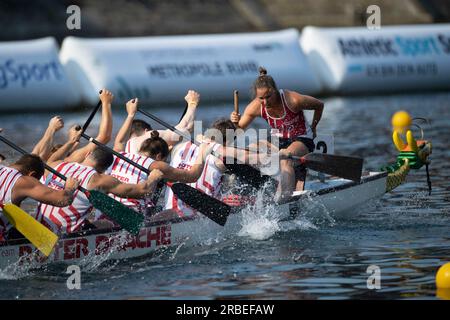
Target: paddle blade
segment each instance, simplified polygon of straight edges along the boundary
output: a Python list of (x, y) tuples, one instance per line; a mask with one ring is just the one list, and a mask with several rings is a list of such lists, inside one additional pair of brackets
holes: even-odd
[(316, 171), (321, 172), (351, 180), (359, 182), (362, 174), (363, 158), (350, 157), (346, 156), (334, 155), (315, 153), (309, 153), (303, 157), (304, 161), (302, 161), (305, 167)]
[(13, 204), (3, 204), (3, 212), (11, 224), (26, 238), (38, 249), (46, 256), (49, 256), (58, 240), (58, 236), (35, 219), (23, 210), (17, 206)]
[(144, 219), (143, 215), (115, 200), (103, 193), (95, 190), (90, 190), (86, 195), (93, 206), (97, 209), (101, 211), (109, 217), (123, 228), (129, 232), (134, 235), (138, 235), (140, 229)]
[(275, 185), (276, 185), (277, 181), (270, 177), (266, 175), (262, 175), (259, 170), (247, 164), (237, 164), (235, 163), (231, 164), (227, 164), (225, 160), (224, 165), (230, 173), (234, 174), (244, 183), (254, 187), (254, 188), (258, 189), (265, 185), (269, 181)]
[(175, 195), (181, 200), (194, 209), (200, 212), (207, 217), (218, 224), (224, 226), (231, 211), (231, 207), (216, 199), (200, 191), (185, 184), (179, 183), (174, 183), (171, 187)]

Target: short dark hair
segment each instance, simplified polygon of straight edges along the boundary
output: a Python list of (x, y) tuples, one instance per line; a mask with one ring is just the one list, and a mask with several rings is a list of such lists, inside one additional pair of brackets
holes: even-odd
[(96, 148), (90, 155), (90, 156), (96, 163), (96, 169), (101, 173), (105, 171), (112, 165), (114, 158), (112, 154), (112, 153), (105, 151), (104, 150), (100, 148)]
[(278, 96), (279, 92), (277, 86), (273, 78), (269, 75), (267, 75), (267, 71), (264, 67), (259, 67), (259, 75), (253, 84), (253, 94), (256, 98), (256, 89), (261, 88), (271, 88)]
[(139, 119), (135, 119), (137, 120), (133, 120), (132, 123), (130, 134), (131, 135), (141, 136), (142, 135), (146, 132), (144, 131), (148, 131), (152, 130), (152, 129), (151, 125), (144, 121)]
[(222, 135), (223, 139), (223, 144), (226, 145), (227, 143), (227, 130), (231, 130), (235, 131), (236, 127), (234, 123), (229, 119), (225, 118), (220, 118), (213, 122), (212, 126), (211, 124), (211, 129), (215, 129), (219, 131)]
[(39, 179), (43, 176), (45, 172), (45, 168), (44, 163), (40, 157), (36, 155), (32, 154), (26, 154), (28, 155), (24, 155), (17, 160), (14, 164), (15, 165), (21, 168), (19, 170), (22, 174), (27, 175), (32, 172), (34, 172), (33, 176), (37, 179)]
[(6, 157), (4, 155), (0, 154), (0, 162), (6, 159)]
[(139, 152), (147, 153), (150, 157), (154, 158), (155, 157), (159, 154), (161, 154), (162, 158), (166, 158), (169, 153), (169, 149), (168, 145), (166, 141), (160, 137), (158, 131), (152, 131), (151, 134), (151, 138), (146, 139), (141, 145)]

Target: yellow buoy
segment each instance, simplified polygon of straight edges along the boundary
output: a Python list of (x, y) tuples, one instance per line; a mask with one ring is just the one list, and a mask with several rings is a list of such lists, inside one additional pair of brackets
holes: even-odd
[(450, 300), (450, 289), (437, 289), (436, 292), (436, 297), (437, 297), (443, 300)]
[(450, 289), (450, 263), (447, 263), (442, 266), (439, 269), (436, 275), (436, 284), (437, 288), (442, 289)]
[(402, 110), (397, 112), (392, 116), (391, 121), (393, 128), (393, 130), (397, 131), (401, 134), (406, 134), (404, 133), (408, 130), (412, 123), (412, 119), (409, 113), (405, 111)]

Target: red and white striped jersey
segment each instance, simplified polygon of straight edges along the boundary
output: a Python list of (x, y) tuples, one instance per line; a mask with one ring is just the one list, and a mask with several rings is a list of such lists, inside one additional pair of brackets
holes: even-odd
[(126, 144), (125, 148), (125, 152), (129, 154), (137, 154), (138, 152), (137, 144), (136, 141), (136, 137), (129, 139)]
[[(115, 156), (112, 166), (107, 170), (107, 174), (108, 174), (116, 178), (123, 183), (132, 184), (137, 184), (143, 181), (147, 180), (148, 176), (146, 173), (126, 162)], [(148, 203), (147, 199), (141, 199), (121, 198), (113, 194), (109, 194), (112, 198), (137, 211), (145, 210)], [(121, 154), (145, 168), (149, 168), (154, 161), (152, 158), (141, 155), (121, 152)]]
[[(0, 165), (0, 202), (5, 204), (7, 203), (11, 203), (12, 200), (11, 197), (12, 190), (15, 184), (22, 175), (18, 170)], [(0, 240), (4, 239), (5, 234), (12, 226), (4, 215), (0, 207)]]
[[(61, 208), (41, 203), (38, 206), (36, 215), (36, 219), (48, 227), (55, 232), (64, 233), (71, 233), (77, 231), (81, 226), (93, 208), (85, 193), (78, 191), (75, 191), (73, 203), (69, 206), (63, 207)], [(71, 163), (63, 162), (54, 169), (65, 176), (80, 180), (80, 186), (87, 188), (90, 180), (93, 175), (97, 173), (94, 168), (75, 163)], [(65, 181), (53, 174), (49, 173), (46, 180), (45, 184), (49, 187), (56, 190), (63, 190)]]
[[(197, 182), (191, 183), (189, 185), (213, 197), (218, 198), (219, 196), (223, 173), (216, 165), (217, 158), (210, 154), (207, 156), (203, 170), (201, 175)], [(200, 148), (190, 142), (186, 142), (178, 148), (172, 156), (172, 159), (170, 165), (173, 167), (185, 170), (189, 170), (195, 163), (199, 154)], [(177, 198), (172, 191), (171, 188), (167, 188), (165, 196), (165, 205), (164, 209), (170, 209), (176, 211), (180, 217), (195, 215), (196, 211)], [(221, 146), (217, 143), (213, 148), (213, 153)]]
[(283, 116), (279, 118), (275, 118), (269, 115), (266, 106), (264, 102), (261, 103), (261, 117), (266, 120), (272, 129), (271, 134), (278, 136), (281, 138), (289, 138), (304, 137), (312, 139), (313, 135), (312, 131), (308, 122), (304, 115), (303, 111), (296, 113), (292, 111), (288, 104), (283, 90), (279, 90), (281, 98), (283, 108), (284, 112)]
[(140, 149), (143, 142), (151, 137), (151, 131), (146, 131), (143, 135), (130, 138), (127, 142), (125, 146), (125, 152), (131, 154), (139, 154)]

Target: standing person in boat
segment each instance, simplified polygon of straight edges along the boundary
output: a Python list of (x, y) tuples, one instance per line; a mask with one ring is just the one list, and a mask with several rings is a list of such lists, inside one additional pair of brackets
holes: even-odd
[[(113, 163), (113, 155), (98, 148), (91, 151), (81, 163), (74, 162), (58, 161), (50, 164), (54, 169), (67, 177), (72, 177), (81, 180), (80, 185), (86, 189), (91, 190), (97, 190), (124, 198), (131, 198), (138, 199), (147, 197), (154, 189), (161, 178), (163, 174), (158, 170), (153, 170), (148, 178), (137, 184), (122, 183), (117, 179), (109, 175), (103, 174), (108, 167)], [(57, 208), (53, 205), (41, 203), (38, 207), (36, 215), (36, 219), (41, 222), (55, 232), (60, 233), (70, 233), (75, 232), (83, 228), (92, 228), (87, 219), (93, 208), (86, 195), (82, 192), (76, 190), (74, 202), (69, 206), (61, 208)], [(58, 177), (52, 174), (48, 174), (46, 180), (46, 185), (55, 190), (60, 190), (63, 186), (64, 182)], [(76, 139), (71, 139), (61, 148), (70, 149)]]
[[(44, 172), (44, 164), (40, 158), (36, 155), (24, 155), (9, 167), (0, 165), (0, 203), (11, 203), (20, 206), (23, 200), (30, 198), (47, 205), (51, 205), (55, 207), (64, 207), (72, 204), (75, 191), (79, 185), (79, 181), (73, 178), (69, 178), (61, 189), (55, 190), (41, 184), (39, 180), (42, 176)], [(0, 240), (5, 240), (11, 237), (20, 237), (17, 230), (13, 229), (7, 218), (3, 214), (0, 207)]]
[[(272, 136), (275, 135), (279, 137), (279, 149), (282, 154), (287, 155), (302, 156), (313, 151), (315, 147), (313, 140), (316, 135), (316, 128), (321, 118), (324, 106), (323, 102), (315, 98), (297, 93), (298, 92), (287, 90), (279, 90), (273, 78), (267, 74), (267, 70), (261, 67), (259, 69), (260, 74), (253, 84), (253, 90), (255, 97), (246, 108), (242, 116), (235, 112), (231, 113), (230, 118), (233, 123), (237, 123), (237, 126), (242, 129), (246, 129), (252, 122), (255, 118), (260, 117), (266, 120), (272, 129)], [(303, 190), (306, 173), (306, 169), (295, 166), (292, 160), (284, 159), (280, 161), (281, 174), (276, 199), (277, 202), (283, 202), (289, 200), (294, 190)], [(314, 110), (314, 115), (311, 127), (304, 115), (304, 110)]]
[[(144, 121), (139, 119), (134, 119), (137, 112), (138, 98), (134, 98), (127, 102), (126, 107), (128, 111), (132, 106), (136, 105), (135, 111), (132, 113), (128, 112), (128, 116), (118, 133), (115, 140), (115, 148), (123, 150), (128, 153), (138, 154), (139, 152), (141, 144), (147, 139), (151, 137), (151, 132), (153, 131), (150, 125)], [(195, 115), (200, 99), (200, 94), (193, 90), (189, 90), (185, 98), (187, 105), (186, 112), (179, 123), (174, 127), (178, 130), (187, 134), (191, 134), (193, 130)], [(168, 143), (170, 148), (179, 142), (181, 137), (177, 134), (167, 129), (168, 130), (158, 130), (159, 136)]]

